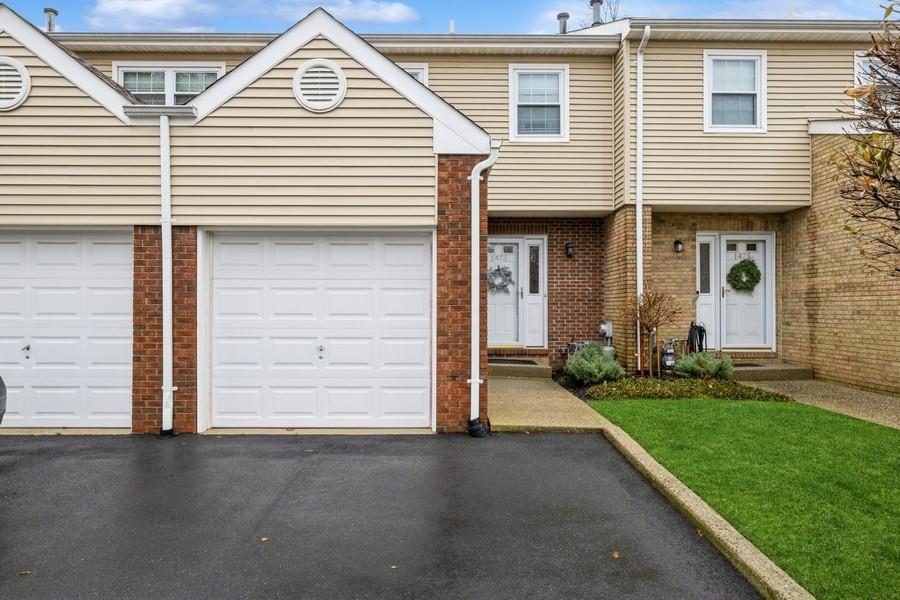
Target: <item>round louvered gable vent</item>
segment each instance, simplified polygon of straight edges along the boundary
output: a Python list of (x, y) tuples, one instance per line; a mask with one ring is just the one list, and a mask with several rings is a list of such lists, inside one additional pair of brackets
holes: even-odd
[(0, 111), (12, 110), (20, 105), (27, 97), (30, 90), (30, 77), (24, 65), (18, 61), (9, 57), (0, 57)]
[(313, 112), (327, 112), (337, 107), (344, 98), (346, 91), (346, 78), (342, 70), (334, 62), (324, 59), (315, 59), (304, 63), (298, 70), (294, 77), (293, 86), (295, 95), (299, 103), (305, 108)]

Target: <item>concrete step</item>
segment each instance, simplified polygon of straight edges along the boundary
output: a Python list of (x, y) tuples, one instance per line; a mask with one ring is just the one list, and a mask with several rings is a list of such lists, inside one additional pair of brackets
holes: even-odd
[(734, 359), (735, 367), (733, 377), (735, 381), (794, 380), (809, 380), (814, 378), (813, 368), (806, 366), (793, 364), (779, 361), (744, 359)]
[(547, 362), (545, 358), (540, 357), (530, 358), (489, 357), (489, 362), (488, 377), (540, 378), (552, 378), (552, 369)]

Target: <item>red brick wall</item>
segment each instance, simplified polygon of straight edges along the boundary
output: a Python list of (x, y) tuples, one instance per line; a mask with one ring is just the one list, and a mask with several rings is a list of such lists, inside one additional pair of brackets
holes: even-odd
[[(475, 164), (484, 158), (476, 156), (438, 156), (437, 239), (437, 370), (435, 374), (437, 391), (437, 428), (441, 432), (465, 431), (470, 414), (470, 389), (469, 384), (471, 303), (470, 298), (470, 183), (468, 179)], [(481, 376), (485, 382), (481, 387), (480, 419), (487, 423), (487, 289), (486, 267), (481, 269)], [(481, 264), (487, 265), (487, 176), (481, 183)]]
[[(489, 231), (490, 235), (546, 235), (548, 239), (548, 324), (549, 358), (553, 368), (560, 368), (565, 360), (559, 349), (570, 341), (598, 340), (602, 311), (602, 266), (603, 242), (602, 219), (589, 218), (489, 218)], [(565, 255), (565, 246), (569, 241), (576, 244), (575, 255), (568, 259)]]
[(161, 426), (161, 409), (160, 390), (162, 382), (162, 369), (161, 358), (162, 346), (161, 327), (162, 319), (161, 302), (161, 245), (160, 228), (156, 226), (135, 226), (133, 232), (133, 370), (132, 393), (132, 430), (136, 433), (159, 433)]
[(177, 388), (174, 394), (174, 428), (176, 433), (190, 433), (196, 431), (197, 385), (197, 231), (195, 227), (179, 227), (173, 227), (173, 265), (174, 383)]
[[(133, 352), (132, 429), (135, 433), (159, 433), (161, 429), (162, 341), (161, 234), (159, 226), (134, 226)], [(174, 426), (176, 433), (196, 432), (196, 227), (173, 227), (174, 380), (176, 388), (174, 403)]]

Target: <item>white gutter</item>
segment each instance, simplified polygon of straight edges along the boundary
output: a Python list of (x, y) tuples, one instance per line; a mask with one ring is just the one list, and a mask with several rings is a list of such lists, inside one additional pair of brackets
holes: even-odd
[(468, 423), (468, 433), (474, 437), (485, 437), (488, 433), (480, 419), (480, 387), (483, 382), (480, 371), (481, 352), (480, 327), (480, 307), (482, 266), (480, 258), (481, 238), (481, 216), (480, 185), (483, 172), (495, 164), (498, 158), (502, 140), (491, 139), (490, 156), (474, 166), (470, 177), (471, 189), (470, 215), (471, 229), (471, 339), (470, 354), (471, 358), (470, 373), (470, 419)]
[(162, 420), (161, 435), (169, 435), (173, 434), (174, 400), (174, 393), (177, 388), (173, 385), (173, 280), (171, 184), (170, 116), (161, 114), (160, 119), (161, 202), (162, 297)]
[[(639, 301), (644, 289), (644, 277), (643, 260), (644, 256), (643, 215), (643, 171), (644, 95), (644, 52), (651, 35), (651, 27), (647, 24), (643, 29), (643, 35), (637, 53), (636, 76), (637, 80), (636, 153), (636, 184), (635, 197), (636, 219), (636, 253), (637, 297), (635, 301)], [(637, 363), (638, 371), (641, 371), (641, 324), (638, 318), (637, 327)]]

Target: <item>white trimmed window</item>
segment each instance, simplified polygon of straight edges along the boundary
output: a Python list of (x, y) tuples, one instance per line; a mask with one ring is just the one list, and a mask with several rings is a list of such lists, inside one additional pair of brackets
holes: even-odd
[(410, 63), (405, 63), (403, 64), (398, 64), (402, 69), (415, 78), (424, 85), (428, 86), (428, 63), (418, 63), (414, 64)]
[(510, 81), (510, 108), (509, 131), (510, 141), (531, 142), (565, 142), (569, 140), (569, 71), (567, 65), (510, 65), (509, 75)]
[(146, 104), (161, 105), (185, 105), (225, 74), (224, 64), (186, 64), (182, 65), (134, 63), (116, 63), (113, 69), (118, 82)]
[(764, 133), (766, 129), (766, 51), (734, 50), (705, 50), (704, 55), (704, 131), (709, 132), (744, 133)]
[(866, 56), (866, 52), (857, 51), (854, 55), (855, 63), (854, 73), (855, 85), (862, 85), (871, 83), (872, 79), (871, 69), (874, 61)]

